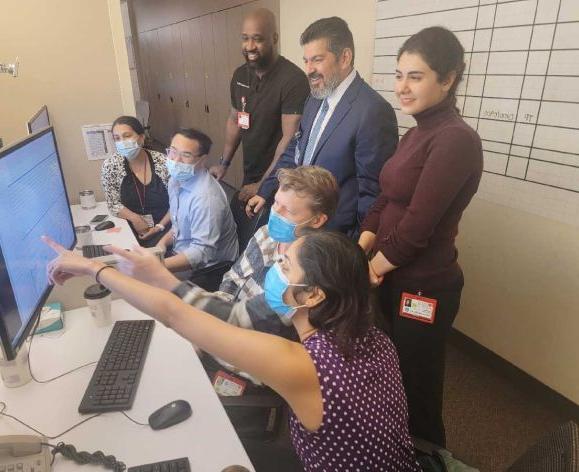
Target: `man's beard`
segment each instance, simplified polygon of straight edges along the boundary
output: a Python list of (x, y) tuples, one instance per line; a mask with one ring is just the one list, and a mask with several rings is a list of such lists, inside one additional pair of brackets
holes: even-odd
[(243, 51), (243, 55), (249, 67), (256, 69), (261, 70), (265, 69), (271, 65), (273, 57), (273, 54), (269, 54), (263, 55), (258, 53), (258, 58), (255, 60), (250, 60), (248, 57), (248, 52)]
[[(310, 85), (311, 94), (314, 98), (322, 100), (328, 97), (337, 87), (341, 82), (337, 73), (326, 77), (323, 82), (323, 86), (314, 88)], [(313, 73), (308, 75), (308, 79), (316, 78), (321, 77), (321, 74)]]

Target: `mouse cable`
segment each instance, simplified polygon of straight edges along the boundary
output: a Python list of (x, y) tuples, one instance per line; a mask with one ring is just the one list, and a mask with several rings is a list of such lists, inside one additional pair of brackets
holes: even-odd
[(71, 460), (80, 465), (90, 464), (101, 465), (116, 472), (122, 472), (126, 470), (126, 465), (122, 462), (117, 460), (115, 456), (111, 455), (105, 455), (101, 450), (91, 453), (84, 451), (77, 451), (73, 445), (60, 442), (56, 445), (48, 443), (41, 443), (41, 445), (53, 448), (51, 452), (52, 456), (51, 467), (54, 462), (56, 454), (60, 453), (67, 459)]
[(29, 350), (27, 358), (28, 366), (31, 376), (32, 380), (38, 383), (42, 384), (49, 383), (65, 376), (83, 368), (89, 366), (96, 364), (96, 361), (84, 364), (73, 369), (46, 380), (37, 379), (32, 371), (31, 360), (31, 356), (33, 340), (40, 321), (40, 316), (38, 316), (36, 322), (30, 335), (30, 343), (28, 349)]
[(120, 411), (121, 415), (122, 414), (128, 419), (132, 422), (138, 425), (143, 426), (149, 426), (149, 424), (140, 422), (132, 418), (126, 413), (124, 411)]

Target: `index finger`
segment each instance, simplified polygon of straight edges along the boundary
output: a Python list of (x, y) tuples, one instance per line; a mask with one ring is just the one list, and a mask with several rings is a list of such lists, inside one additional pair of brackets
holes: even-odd
[(136, 256), (130, 251), (113, 245), (105, 245), (104, 250), (108, 252), (119, 256), (129, 260), (131, 261), (135, 261), (136, 260)]
[(41, 240), (55, 251), (59, 255), (64, 253), (68, 250), (63, 246), (53, 240), (49, 237), (45, 235), (41, 235)]

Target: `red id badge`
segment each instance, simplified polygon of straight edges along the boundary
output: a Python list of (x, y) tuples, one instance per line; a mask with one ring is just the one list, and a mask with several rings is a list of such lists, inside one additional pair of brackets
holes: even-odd
[(219, 395), (224, 396), (241, 396), (244, 391), (247, 383), (240, 379), (221, 370), (219, 370), (215, 375), (213, 381), (213, 386), (215, 390)]
[(246, 112), (242, 111), (238, 111), (237, 116), (237, 121), (238, 127), (242, 129), (246, 129), (246, 130), (250, 128), (250, 114)]
[(430, 324), (434, 323), (437, 304), (437, 300), (420, 296), (418, 295), (403, 292), (401, 297), (400, 308), (400, 316), (411, 319)]

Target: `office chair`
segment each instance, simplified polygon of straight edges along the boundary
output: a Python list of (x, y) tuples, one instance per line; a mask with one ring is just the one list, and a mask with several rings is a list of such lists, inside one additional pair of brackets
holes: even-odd
[(240, 255), (245, 249), (249, 241), (260, 227), (267, 223), (269, 216), (271, 205), (268, 201), (253, 218), (249, 218), (245, 212), (245, 203), (238, 200), (239, 191), (233, 195), (230, 206), (233, 216), (237, 226), (238, 239), (239, 243), (239, 249)]
[(189, 278), (189, 280), (205, 290), (211, 292), (218, 290), (224, 275), (230, 269), (234, 262), (235, 261), (223, 261), (212, 266), (194, 271)]
[[(272, 440), (277, 438), (287, 405), (284, 399), (269, 387), (255, 385), (246, 379), (238, 377), (247, 384), (242, 396), (218, 396), (240, 439)], [(212, 382), (218, 370), (227, 370), (208, 354), (204, 353), (200, 357), (203, 367)], [(228, 374), (236, 376), (233, 372), (227, 371)]]
[(231, 205), (232, 200), (235, 195), (239, 192), (236, 188), (223, 180), (218, 181), (226, 194), (228, 203)]
[(575, 472), (579, 471), (579, 427), (575, 422), (569, 421), (541, 439), (529, 449), (507, 469), (510, 472)]

